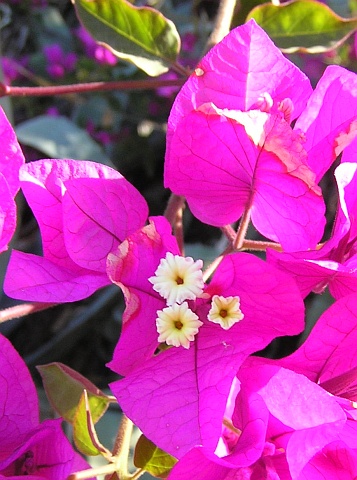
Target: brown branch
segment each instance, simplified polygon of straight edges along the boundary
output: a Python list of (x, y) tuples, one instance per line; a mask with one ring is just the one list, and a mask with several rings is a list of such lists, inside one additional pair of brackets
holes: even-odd
[(56, 303), (43, 303), (39, 302), (37, 303), (27, 303), (14, 306), (15, 307), (10, 307), (1, 311), (0, 312), (0, 323), (29, 315), (39, 311), (42, 311), (48, 309), (57, 305)]
[(250, 207), (249, 205), (244, 212), (239, 225), (236, 237), (233, 243), (233, 250), (237, 250), (241, 249), (249, 226), (251, 215), (252, 206), (250, 203)]
[(51, 96), (64, 94), (79, 93), (98, 91), (123, 90), (146, 90), (160, 88), (158, 87), (182, 86), (186, 79), (187, 78), (177, 78), (179, 79), (163, 80), (155, 79), (135, 80), (108, 82), (95, 82), (67, 85), (27, 87), (23, 87), (0, 84), (0, 97), (5, 96)]

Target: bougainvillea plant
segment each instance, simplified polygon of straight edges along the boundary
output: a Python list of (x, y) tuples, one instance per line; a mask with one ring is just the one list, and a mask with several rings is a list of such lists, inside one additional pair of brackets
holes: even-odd
[[(54, 158), (26, 162), (6, 114), (0, 111), (1, 140), (0, 179), (0, 251), (6, 250), (16, 227), (15, 195), (20, 188), (38, 224), (42, 242), (42, 255), (12, 249), (3, 287), (8, 297), (32, 303), (17, 306), (16, 315), (86, 298), (112, 283), (124, 296), (125, 305), (120, 336), (108, 368), (119, 377), (109, 385), (113, 395), (106, 395), (81, 374), (58, 362), (38, 367), (52, 408), (72, 426), (74, 449), (62, 431), (60, 418), (40, 421), (36, 389), (23, 360), (5, 337), (0, 337), (1, 388), (0, 397), (0, 478), (76, 480), (105, 476), (106, 480), (135, 480), (145, 473), (171, 480), (274, 480), (346, 479), (357, 478), (357, 359), (356, 338), (357, 298), (356, 263), (357, 75), (339, 65), (328, 66), (313, 89), (306, 74), (280, 51), (332, 49), (356, 29), (356, 20), (341, 18), (320, 2), (299, 0), (280, 5), (260, 5), (242, 25), (234, 2), (222, 1), (208, 51), (191, 70), (179, 61), (180, 37), (173, 23), (151, 7), (137, 7), (124, 0), (75, 0), (75, 8), (82, 25), (75, 33), (91, 48), (89, 55), (107, 66), (115, 66), (121, 57), (156, 79), (110, 84), (72, 85), (34, 89), (1, 85), (1, 95), (63, 93), (115, 88), (172, 88), (184, 83), (173, 104), (167, 125), (164, 184), (172, 192), (165, 213), (153, 216), (144, 197), (121, 173), (109, 166), (92, 161)], [(185, 203), (197, 219), (221, 230), (222, 253), (210, 263), (186, 254), (182, 212)], [(304, 343), (285, 355), (271, 347), (281, 338), (303, 334), (306, 296), (329, 289), (335, 303), (321, 315)], [(272, 14), (283, 24), (307, 9), (324, 20), (322, 31), (311, 35), (311, 45), (298, 36), (303, 24), (294, 21), (296, 44), (283, 29), (280, 49), (259, 24)], [(95, 425), (111, 403), (119, 404), (123, 417), (113, 449), (99, 441)], [(45, 50), (48, 74), (56, 79), (75, 68), (76, 57), (53, 46)], [(338, 203), (331, 235), (326, 238), (326, 206), (322, 183), (334, 167)], [(143, 432), (134, 451), (135, 472), (127, 471), (132, 424)], [(104, 457), (106, 465), (91, 468), (80, 454)], [(1, 318), (13, 318), (11, 308)], [(279, 38), (272, 26), (269, 35)]]

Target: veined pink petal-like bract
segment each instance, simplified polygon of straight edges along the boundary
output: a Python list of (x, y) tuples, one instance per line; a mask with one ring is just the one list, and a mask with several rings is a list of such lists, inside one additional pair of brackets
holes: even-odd
[(87, 161), (68, 160), (42, 160), (30, 163), (22, 167), (20, 171), (21, 187), (38, 222), (42, 239), (43, 257), (14, 251), (11, 256), (5, 279), (4, 289), (9, 296), (24, 300), (52, 302), (66, 302), (75, 301), (89, 296), (96, 290), (110, 283), (106, 270), (106, 257), (113, 250), (129, 235), (145, 224), (148, 213), (148, 207), (143, 197), (120, 173), (104, 165)]

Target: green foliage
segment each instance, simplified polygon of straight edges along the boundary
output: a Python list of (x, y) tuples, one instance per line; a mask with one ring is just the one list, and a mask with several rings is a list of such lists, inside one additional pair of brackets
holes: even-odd
[(47, 45), (55, 44), (59, 44), (66, 50), (72, 50), (74, 45), (71, 36), (70, 29), (61, 15), (57, 8), (49, 7), (45, 9), (35, 9), (30, 17), (31, 28), (36, 29), (37, 35), (33, 38), (38, 48), (42, 48)]
[(134, 456), (134, 464), (136, 467), (144, 469), (151, 474), (159, 478), (166, 478), (177, 461), (176, 459), (157, 447), (143, 435), (141, 435), (136, 446)]
[(37, 367), (42, 379), (46, 394), (51, 405), (57, 413), (70, 423), (74, 421), (79, 403), (80, 403), (84, 390), (86, 390), (92, 419), (95, 424), (100, 419), (107, 409), (111, 399), (103, 393), (93, 384), (87, 379), (74, 370), (67, 366), (57, 362)]
[(123, 0), (74, 0), (75, 7), (79, 18), (85, 27), (97, 41), (109, 47), (114, 54), (121, 58), (131, 62), (151, 76), (156, 76), (168, 71), (170, 64), (175, 62), (180, 49), (180, 38), (175, 26), (171, 21), (167, 19), (159, 12), (147, 7), (136, 7)]
[(73, 419), (73, 436), (76, 446), (83, 454), (92, 456), (103, 455), (110, 457), (110, 453), (99, 441), (95, 432), (88, 393), (84, 389), (76, 409)]
[(333, 49), (340, 45), (346, 38), (354, 32), (357, 27), (357, 18), (346, 19), (339, 16), (335, 13), (327, 6), (319, 2), (312, 0), (297, 0), (277, 6), (270, 4), (266, 4), (258, 6), (252, 10), (247, 19), (254, 18), (261, 27), (266, 31), (277, 46), (287, 53), (292, 53), (298, 51), (302, 52), (317, 53), (325, 52)]
[(21, 123), (16, 128), (16, 133), (19, 141), (25, 145), (33, 147), (52, 158), (70, 158), (80, 160), (88, 160), (97, 161), (106, 164), (111, 164), (109, 160), (102, 149), (89, 135), (86, 131), (77, 126), (74, 122), (63, 116), (59, 116), (41, 115)]

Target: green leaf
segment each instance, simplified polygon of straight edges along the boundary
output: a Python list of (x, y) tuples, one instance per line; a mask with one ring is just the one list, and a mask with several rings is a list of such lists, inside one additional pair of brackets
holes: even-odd
[(99, 441), (95, 431), (90, 409), (88, 396), (86, 390), (84, 390), (80, 398), (73, 420), (73, 437), (75, 444), (79, 451), (86, 455), (103, 455), (110, 458), (110, 453)]
[(160, 478), (166, 478), (175, 464), (177, 463), (177, 459), (176, 459), (159, 448), (143, 435), (141, 435), (136, 445), (134, 455), (134, 465), (145, 470), (154, 476)]
[(65, 158), (81, 160), (93, 160), (110, 166), (110, 161), (98, 144), (91, 138), (87, 132), (65, 117), (59, 116), (42, 115), (21, 123), (15, 129), (18, 138), (21, 143), (35, 148), (46, 155), (51, 158)]
[(75, 5), (77, 14), (83, 25), (98, 42), (108, 47), (114, 54), (123, 59), (131, 62), (151, 76), (157, 76), (167, 71), (170, 65), (175, 62), (180, 49), (180, 38), (174, 24), (159, 12), (149, 7), (136, 7), (124, 0), (71, 0)]
[(341, 44), (357, 27), (357, 18), (345, 19), (337, 15), (327, 6), (319, 2), (312, 0), (297, 0), (277, 6), (270, 4), (264, 4), (253, 9), (246, 19), (254, 18), (259, 25), (265, 30), (278, 47), (287, 53), (292, 53), (297, 51), (315, 53), (321, 53), (335, 48)]
[(77, 372), (69, 367), (60, 363), (57, 362), (37, 367), (42, 379), (46, 394), (51, 405), (57, 413), (67, 421), (73, 423), (76, 410), (85, 388), (88, 393), (88, 400), (93, 421), (95, 423), (100, 419), (107, 409), (111, 400), (93, 384), (87, 379)]

